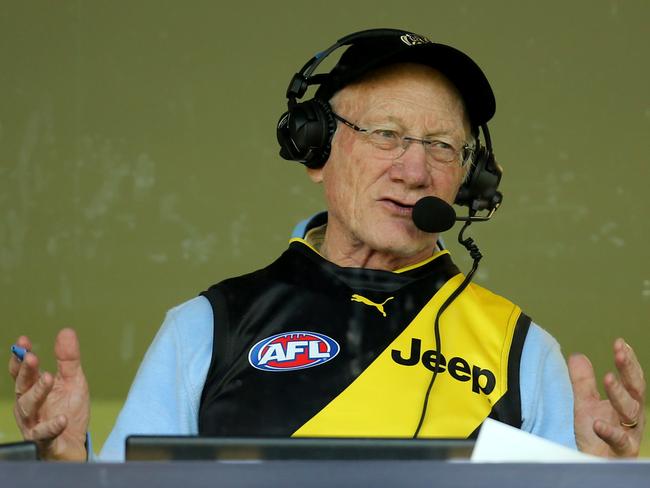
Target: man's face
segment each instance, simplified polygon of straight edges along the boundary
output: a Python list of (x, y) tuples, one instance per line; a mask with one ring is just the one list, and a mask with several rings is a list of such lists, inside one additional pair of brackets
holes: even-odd
[[(454, 165), (446, 167), (431, 163), (422, 144), (412, 143), (403, 155), (393, 160), (378, 157), (377, 150), (366, 137), (339, 122), (332, 143), (331, 155), (323, 168), (309, 171), (312, 180), (323, 183), (329, 213), (327, 236), (329, 243), (345, 248), (362, 249), (399, 258), (417, 257), (422, 254), (430, 254), (437, 236), (417, 230), (411, 218), (412, 207), (418, 199), (428, 195), (434, 195), (452, 204), (467, 169)], [(332, 100), (333, 111), (361, 128), (376, 127), (389, 128), (411, 137), (442, 140), (460, 149), (469, 139), (469, 127), (465, 117), (463, 104), (453, 85), (437, 71), (423, 65), (401, 64), (386, 68), (358, 83), (345, 87)]]

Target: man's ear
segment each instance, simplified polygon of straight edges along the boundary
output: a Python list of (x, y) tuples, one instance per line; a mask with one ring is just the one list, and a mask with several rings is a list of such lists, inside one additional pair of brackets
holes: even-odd
[(323, 169), (322, 167), (320, 168), (306, 168), (307, 173), (310, 179), (315, 183), (322, 183), (323, 179)]

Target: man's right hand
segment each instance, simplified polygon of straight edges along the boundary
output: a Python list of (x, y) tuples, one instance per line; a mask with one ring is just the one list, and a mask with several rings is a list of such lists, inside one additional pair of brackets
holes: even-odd
[[(14, 413), (18, 427), (26, 440), (34, 441), (37, 445), (41, 459), (56, 460), (84, 461), (88, 458), (85, 445), (90, 413), (89, 389), (81, 366), (79, 342), (73, 329), (63, 329), (58, 333), (55, 343), (55, 355), (57, 363), (57, 371), (55, 375), (39, 371), (39, 361), (37, 356), (30, 352), (26, 353), (22, 362), (12, 355), (9, 362), (9, 372), (15, 382), (15, 396)], [(16, 342), (19, 346), (31, 351), (31, 343), (27, 337), (21, 335)]]

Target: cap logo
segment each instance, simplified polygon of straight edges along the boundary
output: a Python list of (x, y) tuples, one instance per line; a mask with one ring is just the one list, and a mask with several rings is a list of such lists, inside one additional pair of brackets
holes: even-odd
[(426, 37), (414, 34), (409, 33), (399, 36), (402, 42), (409, 46), (413, 46), (415, 45), (431, 43), (431, 41)]

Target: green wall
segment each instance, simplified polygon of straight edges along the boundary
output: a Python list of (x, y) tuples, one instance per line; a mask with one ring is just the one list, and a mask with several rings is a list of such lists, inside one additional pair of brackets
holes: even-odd
[[(261, 1), (224, 3), (211, 1), (15, 2), (0, 0), (0, 256), (0, 343), (7, 359), (10, 345), (21, 332), (30, 335), (47, 368), (52, 366), (51, 346), (56, 329), (70, 325), (78, 330), (94, 399), (109, 402), (124, 398), (141, 357), (169, 307), (192, 297), (216, 281), (266, 264), (283, 249), (293, 224), (323, 206), (320, 190), (311, 184), (300, 167), (278, 158), (274, 126), (285, 105), (284, 92), (291, 74), (316, 52), (348, 32), (373, 27), (404, 27), (465, 50), (484, 68), (495, 90), (499, 109), (491, 127), (498, 161), (505, 167), (503, 207), (492, 222), (471, 228), (485, 256), (477, 280), (515, 301), (558, 338), (566, 353), (579, 350), (590, 354), (601, 376), (610, 366), (611, 341), (619, 334), (630, 340), (649, 372), (650, 267), (646, 254), (649, 231), (648, 162), (650, 152), (649, 35), (650, 1), (516, 1), (308, 2)], [(14, 391), (6, 374), (0, 375), (0, 397), (8, 399)], [(455, 251), (462, 268), (470, 267), (463, 251)]]

